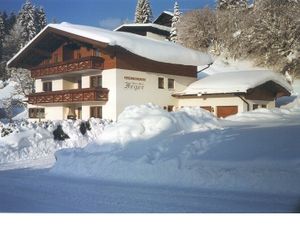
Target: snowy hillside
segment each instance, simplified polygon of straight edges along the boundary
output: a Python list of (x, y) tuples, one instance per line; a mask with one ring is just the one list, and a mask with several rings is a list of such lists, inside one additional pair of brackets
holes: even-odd
[(11, 106), (13, 116), (17, 116), (18, 114), (18, 119), (23, 119), (26, 115), (26, 111), (24, 114), (25, 108), (16, 105), (10, 104), (16, 102), (20, 102), (24, 99), (24, 95), (19, 94), (18, 88), (19, 84), (18, 83), (14, 81), (9, 80), (4, 82), (0, 80), (0, 119), (5, 117), (7, 116), (4, 110), (2, 110), (6, 107), (10, 107)]

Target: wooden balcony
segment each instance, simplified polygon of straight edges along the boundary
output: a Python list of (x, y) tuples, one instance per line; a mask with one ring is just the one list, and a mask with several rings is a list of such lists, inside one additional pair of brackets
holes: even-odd
[(32, 78), (40, 78), (44, 76), (54, 75), (66, 73), (79, 71), (91, 69), (97, 69), (102, 70), (104, 61), (101, 57), (92, 56), (90, 57), (85, 57), (83, 58), (70, 60), (58, 63), (53, 64), (43, 65), (37, 67), (31, 68), (31, 74)]
[(79, 103), (86, 102), (101, 101), (105, 102), (108, 101), (108, 96), (109, 90), (105, 88), (87, 88), (85, 89), (64, 90), (62, 91), (53, 91), (37, 93), (28, 95), (28, 103), (36, 105), (41, 104), (48, 104), (69, 103)]

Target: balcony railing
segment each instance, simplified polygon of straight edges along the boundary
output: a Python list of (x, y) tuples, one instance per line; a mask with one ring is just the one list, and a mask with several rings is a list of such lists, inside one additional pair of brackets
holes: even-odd
[(90, 69), (98, 69), (102, 70), (103, 68), (103, 62), (104, 62), (103, 58), (94, 56), (90, 56), (92, 57), (86, 57), (78, 59), (74, 59), (58, 63), (53, 64), (43, 65), (37, 67), (31, 68), (31, 75), (33, 78), (37, 78), (45, 76), (61, 74), (64, 73), (80, 71)]
[(28, 103), (31, 104), (45, 104), (66, 103), (77, 103), (97, 101), (104, 101), (104, 102), (108, 101), (108, 96), (109, 90), (105, 88), (88, 88), (84, 89), (65, 90), (61, 91), (53, 91), (37, 93), (28, 95)]

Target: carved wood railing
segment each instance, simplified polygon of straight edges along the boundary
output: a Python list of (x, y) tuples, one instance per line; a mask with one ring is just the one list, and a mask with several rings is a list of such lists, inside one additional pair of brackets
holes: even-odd
[(32, 78), (39, 78), (44, 76), (61, 74), (64, 73), (80, 71), (90, 69), (103, 69), (103, 62), (104, 62), (103, 58), (94, 56), (90, 56), (92, 57), (86, 57), (78, 59), (74, 59), (58, 63), (53, 64), (43, 65), (37, 67), (31, 68), (31, 74)]
[(53, 91), (37, 93), (28, 95), (28, 103), (31, 104), (43, 104), (66, 103), (76, 103), (96, 101), (108, 101), (108, 96), (109, 90), (105, 88), (88, 88), (84, 89), (65, 90), (61, 91)]

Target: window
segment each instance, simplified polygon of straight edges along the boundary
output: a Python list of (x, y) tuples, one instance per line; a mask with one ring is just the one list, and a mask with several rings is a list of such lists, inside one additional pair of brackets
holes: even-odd
[(264, 104), (260, 106), (263, 108), (267, 108), (267, 105)]
[(94, 56), (99, 57), (101, 56), (100, 51), (99, 49), (94, 49)]
[(158, 88), (160, 89), (164, 89), (164, 78), (160, 77), (158, 79)]
[(37, 118), (42, 119), (40, 118), (45, 118), (45, 109), (43, 108), (29, 108), (29, 118)]
[(172, 112), (174, 107), (175, 106), (169, 105), (167, 109), (169, 111), (167, 112)]
[(259, 108), (259, 105), (257, 104), (253, 104), (253, 110), (255, 110)]
[(98, 118), (102, 119), (102, 106), (97, 106), (93, 107), (90, 107), (90, 117)]
[(91, 76), (90, 79), (90, 88), (102, 88), (102, 75), (98, 76)]
[(175, 80), (173, 79), (168, 79), (168, 89), (174, 89), (175, 87)]
[(43, 91), (46, 92), (52, 91), (52, 82), (43, 82)]

